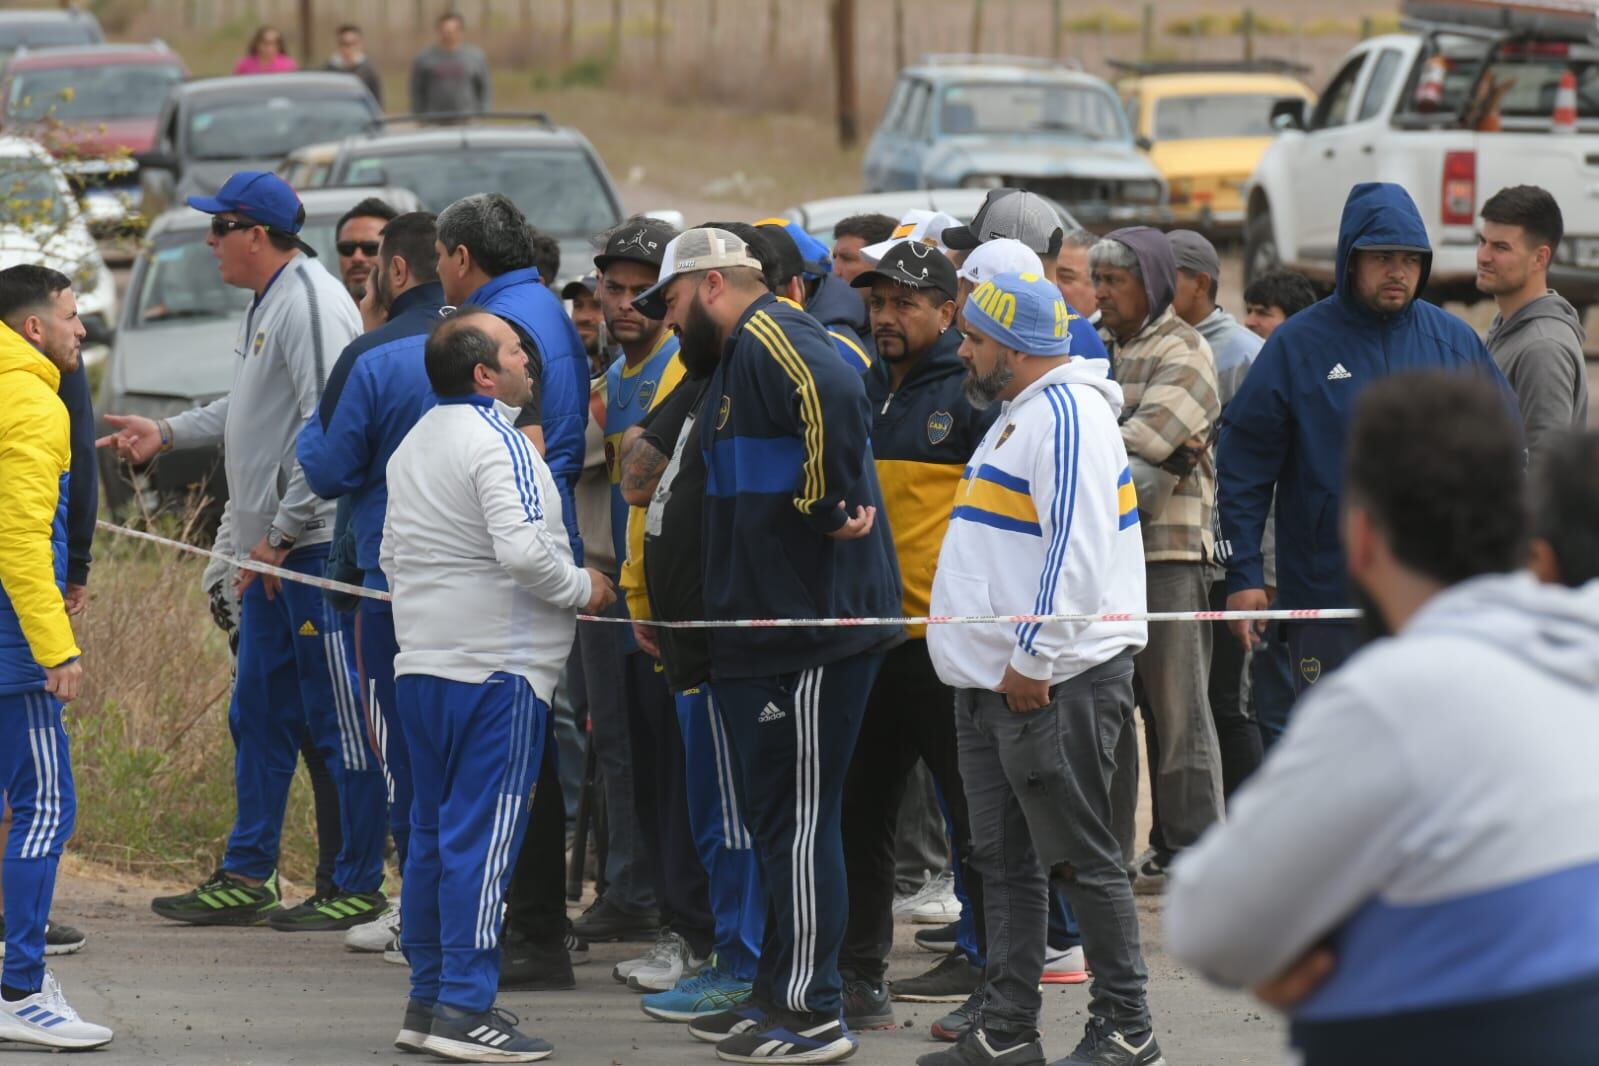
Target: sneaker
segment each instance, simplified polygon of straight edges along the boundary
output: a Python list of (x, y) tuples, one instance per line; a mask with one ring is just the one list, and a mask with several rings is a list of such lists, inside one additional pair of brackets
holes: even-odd
[(696, 1017), (687, 1027), (688, 1033), (696, 1039), (710, 1043), (719, 1043), (728, 1037), (741, 1034), (754, 1029), (766, 1020), (766, 1011), (752, 999), (739, 1006), (708, 1015)]
[(975, 990), (982, 986), (983, 971), (975, 966), (962, 954), (951, 954), (929, 971), (914, 978), (889, 982), (892, 999), (913, 1002), (962, 1002)]
[(657, 931), (655, 944), (642, 955), (621, 961), (613, 967), (612, 976), (618, 983), (627, 984), (629, 978), (636, 969), (655, 958), (658, 951), (664, 959), (671, 948), (667, 945), (681, 940), (680, 936), (667, 928), (663, 927)]
[(558, 945), (540, 944), (518, 933), (508, 931), (502, 938), (502, 953), (498, 986), (501, 990), (544, 991), (573, 990), (576, 986), (570, 957), (563, 942)]
[(1136, 895), (1163, 895), (1166, 887), (1166, 876), (1171, 857), (1150, 849), (1135, 864), (1131, 873), (1133, 890)]
[(516, 1027), (519, 1023), (517, 1016), (497, 1007), (476, 1013), (457, 1010), (442, 1004), (435, 1004), (432, 1009), (430, 1032), (423, 1042), (421, 1049), (436, 1056), (454, 1061), (477, 1062), (531, 1062), (548, 1058), (555, 1049), (546, 1041), (520, 1033)]
[(353, 926), (347, 932), (343, 942), (347, 950), (362, 953), (383, 953), (391, 941), (400, 933), (400, 908), (392, 903), (389, 910), (374, 920)]
[(1087, 1022), (1083, 1039), (1070, 1056), (1058, 1062), (1054, 1066), (1072, 1066), (1076, 1064), (1091, 1064), (1095, 1066), (1164, 1066), (1165, 1060), (1151, 1031), (1136, 1043), (1121, 1031), (1114, 1028), (1104, 1018), (1094, 1017)]
[(0, 1042), (15, 1042), (60, 1049), (82, 1049), (98, 1047), (110, 1043), (114, 1033), (108, 1028), (83, 1021), (74, 1009), (68, 1004), (54, 975), (46, 970), (40, 991), (17, 1001), (0, 1001)]
[(425, 1043), (431, 1032), (432, 1018), (432, 1005), (411, 997), (407, 1002), (402, 1027), (393, 1042), (396, 1048), (406, 1053), (425, 1053)]
[(873, 983), (862, 979), (845, 979), (842, 991), (842, 1013), (845, 1024), (851, 1031), (897, 1029), (897, 1025), (886, 982)]
[(790, 1063), (827, 1063), (840, 1061), (854, 1054), (859, 1044), (840, 1019), (817, 1020), (784, 1012), (774, 1014), (758, 1026), (725, 1038), (715, 1046), (717, 1057), (723, 1061), (760, 1064), (769, 1062)]
[(897, 917), (906, 918), (917, 924), (941, 925), (957, 920), (960, 915), (960, 904), (954, 892), (953, 872), (948, 871), (930, 879), (916, 892), (895, 902), (892, 910)]
[(207, 881), (185, 894), (153, 899), (150, 907), (157, 915), (170, 920), (199, 925), (249, 926), (262, 924), (275, 912), (282, 909), (278, 875), (275, 870), (261, 886), (249, 886), (224, 870), (218, 869)]
[(693, 976), (684, 978), (672, 990), (644, 995), (641, 1000), (641, 1008), (645, 1014), (658, 1020), (673, 1022), (691, 1022), (741, 1006), (748, 1002), (752, 994), (752, 983), (737, 978), (713, 964)]
[(1077, 945), (1066, 949), (1046, 948), (1044, 968), (1041, 980), (1045, 984), (1081, 984), (1090, 980), (1082, 945)]
[(663, 930), (662, 934), (646, 954), (637, 960), (629, 960), (634, 963), (629, 969), (626, 980), (628, 987), (637, 992), (663, 992), (671, 990), (682, 977), (695, 975), (708, 964), (709, 959), (694, 956), (685, 939), (679, 935)]
[(279, 910), (270, 917), (267, 924), (278, 931), (291, 932), (314, 932), (343, 931), (369, 922), (387, 913), (390, 907), (387, 898), (382, 892), (360, 893), (337, 891), (331, 895), (316, 895), (294, 907)]
[[(86, 942), (86, 935), (72, 927), (47, 921), (45, 929), (45, 944), (44, 955), (51, 956), (74, 954), (83, 948)], [(3, 917), (0, 917), (0, 960), (5, 957), (5, 925)]]
[(642, 912), (631, 912), (611, 903), (607, 898), (602, 896), (597, 900), (573, 923), (572, 932), (590, 942), (629, 941), (644, 941), (655, 937), (660, 927), (658, 913), (653, 910)]
[(408, 966), (409, 962), (404, 953), (400, 933), (396, 932), (383, 952), (383, 962), (390, 964)]
[(935, 1039), (948, 1042), (955, 1042), (972, 1029), (981, 1010), (984, 1000), (984, 989), (980, 987), (969, 996), (966, 1001), (949, 1013), (934, 1021), (930, 1027), (930, 1033)]
[(590, 943), (569, 930), (564, 937), (564, 945), (567, 951), (570, 963), (574, 966), (586, 964), (592, 961), (590, 953)]
[(917, 931), (914, 936), (915, 944), (921, 949), (938, 954), (948, 954), (956, 950), (960, 923), (956, 921), (941, 926)]
[(952, 1047), (920, 1056), (916, 1061), (918, 1066), (985, 1066), (990, 1063), (1005, 1066), (1046, 1066), (1038, 1031), (1028, 1031), (1010, 1036), (994, 1033), (981, 1028), (974, 1028), (967, 1031)]

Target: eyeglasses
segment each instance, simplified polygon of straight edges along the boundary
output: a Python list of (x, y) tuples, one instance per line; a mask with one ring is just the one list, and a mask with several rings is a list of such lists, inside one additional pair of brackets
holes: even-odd
[(223, 238), (230, 232), (255, 228), (262, 224), (246, 219), (242, 220), (228, 219), (218, 216), (213, 216), (210, 223), (210, 232), (214, 237)]
[(361, 241), (347, 240), (336, 242), (336, 248), (339, 255), (345, 257), (352, 257), (358, 250), (366, 257), (377, 257), (381, 243), (377, 241)]

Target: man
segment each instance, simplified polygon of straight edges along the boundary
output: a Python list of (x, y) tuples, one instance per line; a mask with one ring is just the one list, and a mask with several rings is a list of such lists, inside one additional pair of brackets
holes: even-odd
[(844, 282), (852, 284), (856, 276), (870, 268), (871, 264), (864, 259), (862, 251), (867, 246), (889, 241), (897, 223), (893, 217), (879, 213), (865, 213), (846, 217), (835, 224), (833, 231), (834, 243), (831, 254), (834, 273)]
[(1579, 587), (1599, 577), (1599, 432), (1592, 431), (1580, 434), (1570, 433), (1553, 437), (1534, 469), (1529, 568), (1542, 581)]
[(1098, 307), (1089, 261), (1089, 252), (1098, 239), (1096, 235), (1084, 229), (1074, 229), (1064, 235), (1055, 263), (1055, 281), (1068, 305), (1097, 326), (1098, 320)]
[(1454, 373), (1398, 373), (1369, 385), (1354, 409), (1341, 507), (1348, 573), (1371, 605), (1365, 628), (1384, 635), (1301, 698), (1293, 724), (1221, 824), (1178, 861), (1166, 912), (1167, 945), (1175, 957), (1217, 981), (1248, 988), (1289, 1013), (1294, 1060), (1305, 1065), (1534, 1062), (1572, 1066), (1592, 1060), (1599, 980), (1599, 897), (1586, 889), (1599, 875), (1599, 825), (1582, 814), (1599, 802), (1591, 755), (1599, 737), (1599, 584), (1572, 590), (1513, 573), (1524, 545), (1523, 447), (1515, 416), (1494, 384)]
[[(974, 864), (983, 877), (988, 945), (985, 998), (979, 1018), (952, 1048), (920, 1057), (918, 1066), (972, 1066), (988, 1063), (1043, 1065), (1038, 1028), (1050, 882), (1062, 886), (1081, 924), (1088, 965), (1094, 972), (1086, 1034), (1066, 1062), (1147, 1066), (1163, 1061), (1150, 1024), (1137, 916), (1112, 821), (1111, 780), (1118, 767), (1107, 757), (1133, 729), (1133, 655), (1147, 639), (1145, 622), (1123, 622), (930, 627), (927, 645), (940, 680), (954, 688), (960, 770), (970, 808)], [(934, 615), (1143, 611), (1144, 567), (1127, 453), (1116, 426), (1121, 390), (1096, 364), (1071, 359), (1067, 306), (1054, 285), (1037, 275), (1002, 274), (978, 288), (962, 310), (964, 393), (978, 407), (1005, 404), (962, 473), (933, 584), (931, 610)]]
[(1498, 310), (1487, 336), (1486, 345), (1518, 398), (1530, 458), (1537, 459), (1551, 433), (1587, 426), (1588, 417), (1587, 370), (1584, 353), (1586, 338), (1579, 312), (1548, 285), (1548, 272), (1563, 232), (1562, 211), (1553, 196), (1538, 186), (1522, 185), (1502, 189), (1484, 203), (1477, 255), (1477, 289), (1494, 297)]
[(553, 291), (559, 274), (561, 259), (560, 245), (554, 237), (537, 229), (529, 224), (530, 238), (532, 246), (533, 264), (544, 284)]
[[(65, 600), (68, 563), (67, 522), (71, 452), (70, 414), (57, 396), (61, 374), (79, 369), (83, 328), (67, 276), (38, 266), (0, 272), (0, 388), (7, 400), (0, 406), (0, 732), (0, 789), (13, 813), (13, 826), (5, 846), (4, 962), (0, 974), (0, 1039), (52, 1048), (90, 1048), (111, 1042), (112, 1030), (80, 1019), (45, 966), (48, 915), (61, 853), (74, 827), (76, 810), (68, 738), (62, 723), (63, 705), (78, 697), (84, 675)], [(10, 325), (20, 317), (24, 333)]]
[[(1215, 303), (1222, 269), (1215, 248), (1203, 235), (1189, 229), (1168, 232), (1177, 270), (1172, 309), (1204, 337), (1215, 359), (1220, 405), (1224, 413), (1264, 342)], [(1224, 800), (1229, 800), (1236, 789), (1258, 766), (1262, 757), (1261, 731), (1250, 715), (1243, 684), (1246, 654), (1240, 644), (1230, 638), (1223, 623), (1212, 623), (1208, 697), (1220, 748)], [(1208, 607), (1214, 611), (1224, 609), (1227, 593), (1223, 570), (1214, 567), (1209, 580)], [(1224, 544), (1216, 545), (1216, 559), (1224, 559)]]
[(952, 259), (958, 268), (960, 261), (941, 240), (944, 230), (960, 226), (959, 221), (947, 213), (924, 209), (911, 209), (905, 213), (887, 237), (878, 243), (865, 246), (861, 250), (861, 257), (868, 264), (875, 264), (892, 248), (904, 240), (937, 248)]
[[(253, 925), (269, 920), (278, 928), (345, 928), (378, 918), (388, 907), (382, 888), (385, 785), (380, 768), (367, 756), (354, 672), (345, 655), (345, 638), (319, 589), (242, 569), (236, 581), (242, 600), (240, 644), (230, 720), (235, 746), (236, 823), (216, 874), (188, 894), (154, 899), (151, 910), (167, 919), (194, 924)], [(230, 177), (214, 197), (189, 197), (189, 205), (213, 216), (208, 240), (224, 282), (255, 293), (238, 331), (234, 385), (227, 396), (169, 419), (106, 415), (113, 432), (98, 443), (139, 464), (168, 449), (223, 443), (236, 555), (320, 578), (325, 573), (334, 507), (315, 496), (295, 455), (294, 440), (303, 423), (317, 413), (328, 365), (360, 331), (359, 313), (342, 284), (323, 268), (298, 235), (305, 213), (294, 190), (272, 173), (244, 171)], [(343, 850), (335, 871), (336, 892), (283, 910), (276, 869), (284, 812), (303, 732), (309, 728), (339, 790)], [(326, 905), (349, 917), (324, 926)]]
[(1056, 262), (1064, 236), (1064, 228), (1053, 206), (1037, 194), (1013, 188), (999, 188), (989, 192), (982, 206), (969, 225), (949, 227), (942, 232), (941, 238), (946, 247), (956, 252), (968, 253), (983, 243), (1000, 238), (1011, 238), (1019, 241), (1039, 256), (1045, 268), (1043, 276), (1054, 284)]
[(543, 284), (535, 266), (531, 230), (521, 211), (503, 194), (487, 193), (464, 197), (438, 215), (440, 278), (448, 304), (481, 306), (506, 319), (538, 362), (533, 398), (518, 417), (518, 425), (541, 450), (555, 479), (575, 558), (583, 559), (572, 492), (582, 471), (589, 390), (587, 362), (580, 338), (556, 295)]
[[(957, 309), (962, 308), (973, 290), (983, 283), (1002, 273), (1030, 273), (1046, 276), (1044, 264), (1039, 255), (1020, 241), (1013, 238), (1000, 237), (985, 241), (967, 255), (959, 270), (959, 287), (956, 297)], [(1068, 300), (1068, 309), (1071, 315), (1069, 326), (1074, 358), (1109, 360), (1104, 344), (1092, 323)]]
[(570, 317), (589, 360), (591, 377), (602, 375), (612, 358), (608, 337), (602, 332), (603, 316), (597, 295), (599, 280), (597, 272), (591, 271), (580, 278), (569, 282), (560, 290), (561, 299), (570, 303)]
[[(1149, 611), (1208, 610), (1208, 573), (1213, 544), (1214, 459), (1209, 445), (1220, 410), (1214, 358), (1204, 338), (1172, 309), (1176, 267), (1166, 235), (1144, 226), (1116, 230), (1095, 246), (1090, 255), (1104, 339), (1112, 360), (1113, 376), (1123, 390), (1122, 435), (1138, 481), (1140, 468), (1166, 471), (1175, 483), (1168, 495), (1152, 500), (1139, 496)], [(1134, 864), (1140, 892), (1159, 893), (1169, 857), (1192, 843), (1222, 813), (1222, 779), (1218, 742), (1206, 690), (1212, 638), (1208, 626), (1158, 625), (1135, 660), (1145, 725), (1154, 820), (1148, 850)], [(1128, 842), (1138, 782), (1129, 756), (1128, 775), (1118, 792), (1119, 830)]]
[(381, 236), (386, 225), (398, 213), (382, 199), (369, 197), (359, 202), (341, 217), (335, 227), (336, 248), (340, 275), (353, 300), (360, 305), (366, 295), (367, 281), (378, 259)]
[[(1358, 392), (1375, 378), (1406, 369), (1447, 369), (1487, 375), (1509, 391), (1482, 342), (1466, 323), (1418, 297), (1427, 280), (1432, 257), (1423, 220), (1407, 192), (1392, 183), (1365, 183), (1354, 186), (1344, 206), (1339, 236), (1335, 293), (1276, 328), (1228, 408), (1218, 445), (1220, 527), (1231, 552), (1227, 558), (1228, 610), (1263, 610), (1269, 603), (1262, 572), (1262, 532), (1276, 493), (1278, 606), (1284, 609), (1344, 607), (1349, 602), (1335, 517), (1342, 502), (1342, 461), (1349, 419)], [(1284, 624), (1296, 690), (1301, 693), (1340, 666), (1356, 646), (1356, 626), (1341, 622), (1299, 621)], [(1264, 626), (1234, 621), (1230, 629), (1248, 648)]]
[(464, 42), (465, 20), (459, 13), (451, 11), (440, 16), (436, 22), (437, 41), (420, 52), (413, 61), (410, 76), (410, 100), (412, 114), (441, 114), (465, 116), (489, 111), (492, 92), (492, 78), (482, 49)]
[(552, 1053), (549, 1043), (522, 1034), (494, 1004), (499, 975), (501, 905), (512, 862), (526, 827), (533, 783), (543, 759), (549, 704), (576, 627), (572, 610), (599, 611), (615, 597), (607, 577), (574, 564), (550, 470), (510, 421), (531, 393), (527, 355), (515, 330), (494, 314), (467, 306), (437, 329), (427, 342), (423, 365), (439, 404), (422, 416), (388, 463), (389, 500), (380, 559), (394, 596), (396, 696), (415, 777), (412, 837), (403, 886), (403, 943), (411, 968), (410, 998), (395, 1046), (459, 1061), (536, 1061)]
[(1265, 341), (1286, 319), (1315, 304), (1320, 298), (1313, 284), (1303, 275), (1284, 268), (1261, 274), (1244, 289), (1245, 327)]
[[(955, 297), (958, 282), (953, 264), (935, 248), (903, 240), (851, 284), (865, 290), (880, 361), (865, 379), (873, 416), (872, 447), (889, 527), (903, 575), (903, 614), (928, 615), (934, 566), (949, 519), (951, 499), (964, 466), (995, 414), (977, 409), (962, 395)], [(938, 679), (928, 655), (925, 627), (911, 627), (904, 642), (888, 652), (872, 689), (844, 785), (844, 805), (851, 813), (842, 830), (850, 903), (839, 967), (844, 979), (844, 1017), (852, 1030), (895, 1026), (886, 975), (888, 954), (893, 944), (896, 821), (916, 762), (924, 761), (947, 805), (957, 860), (964, 863), (971, 854), (971, 834), (957, 762), (952, 691)], [(929, 973), (892, 984), (892, 996), (916, 1001), (964, 1000), (982, 980), (971, 954), (981, 957), (981, 943), (947, 957)], [(980, 878), (963, 870), (975, 913), (981, 913), (982, 888)]]
[[(685, 363), (716, 364), (707, 392), (715, 413), (696, 429), (708, 466), (704, 541), (706, 617), (714, 620), (774, 617), (883, 617), (898, 608), (899, 577), (887, 531), (875, 522), (880, 497), (867, 443), (870, 414), (859, 374), (841, 361), (821, 325), (772, 297), (745, 243), (724, 230), (698, 229), (679, 235), (666, 249), (659, 283), (633, 303), (646, 314), (663, 316), (682, 339)], [(732, 628), (710, 630), (711, 674), (772, 906), (750, 1005), (690, 1023), (692, 1034), (718, 1041), (718, 1056), (729, 1061), (836, 1061), (854, 1052), (856, 1041), (841, 1022), (837, 959), (847, 904), (839, 823), (842, 780), (882, 650), (898, 640), (890, 626), (776, 630)]]
[(381, 76), (364, 51), (364, 36), (359, 26), (348, 22), (339, 26), (336, 31), (337, 52), (324, 63), (325, 70), (352, 74), (361, 80), (381, 108), (383, 101), (383, 93)]
[[(863, 304), (853, 292), (838, 292), (849, 287), (830, 274), (822, 276), (826, 294), (816, 288), (809, 271), (824, 269), (816, 261), (806, 259), (795, 237), (796, 231), (810, 240), (797, 225), (777, 218), (754, 224), (759, 235), (770, 248), (776, 265), (767, 271), (775, 295), (796, 307), (803, 309), (825, 327), (846, 362), (865, 372), (875, 360), (875, 347)], [(738, 227), (728, 231), (740, 236)], [(754, 244), (751, 249), (760, 258)], [(763, 269), (771, 265), (763, 262)]]
[[(334, 364), (316, 414), (300, 431), (295, 451), (311, 489), (325, 499), (347, 499), (352, 510), (357, 561), (363, 587), (379, 591), (389, 590), (379, 563), (383, 523), (388, 499), (385, 466), (400, 442), (435, 400), (423, 366), (423, 348), (445, 302), (437, 277), (436, 230), (432, 214), (419, 212), (397, 216), (384, 228), (377, 267), (367, 280), (376, 301), (387, 310), (387, 324), (352, 341)], [(365, 731), (382, 742), (377, 747), (389, 785), (389, 823), (402, 869), (409, 845), (412, 773), (395, 704), (393, 664), (397, 649), (391, 605), (374, 597), (360, 599), (355, 619)], [(376, 919), (390, 935), (398, 931), (398, 913)]]

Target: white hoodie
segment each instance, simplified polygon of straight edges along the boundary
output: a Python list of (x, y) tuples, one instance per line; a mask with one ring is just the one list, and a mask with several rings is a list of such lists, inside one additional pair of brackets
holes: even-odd
[[(934, 579), (930, 610), (934, 616), (1140, 612), (1146, 609), (1143, 549), (1130, 467), (1116, 418), (1122, 406), (1121, 388), (1108, 378), (1105, 360), (1073, 360), (1048, 372), (1003, 407), (962, 475)], [(929, 625), (927, 646), (940, 679), (954, 687), (997, 690), (1008, 664), (1025, 676), (1058, 684), (1147, 642), (1147, 626), (1143, 621), (1084, 623)]]
[(516, 412), (484, 396), (444, 399), (421, 418), (397, 448), (387, 467), (388, 501), (380, 561), (391, 588), (397, 644), (395, 675), (426, 675), (473, 684), (484, 683), (496, 670), (525, 676), (539, 699), (548, 704), (572, 645), (576, 609), (591, 598), (590, 575), (575, 565), (563, 523), (561, 500), (547, 465), (512, 422)]

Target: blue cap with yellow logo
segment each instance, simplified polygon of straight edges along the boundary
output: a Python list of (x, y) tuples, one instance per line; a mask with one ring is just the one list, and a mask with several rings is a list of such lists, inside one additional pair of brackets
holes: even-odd
[(1023, 354), (1038, 356), (1060, 356), (1070, 354), (1069, 309), (1057, 287), (1039, 275), (1028, 273), (1002, 273), (976, 287), (965, 304), (962, 312), (967, 327)]

